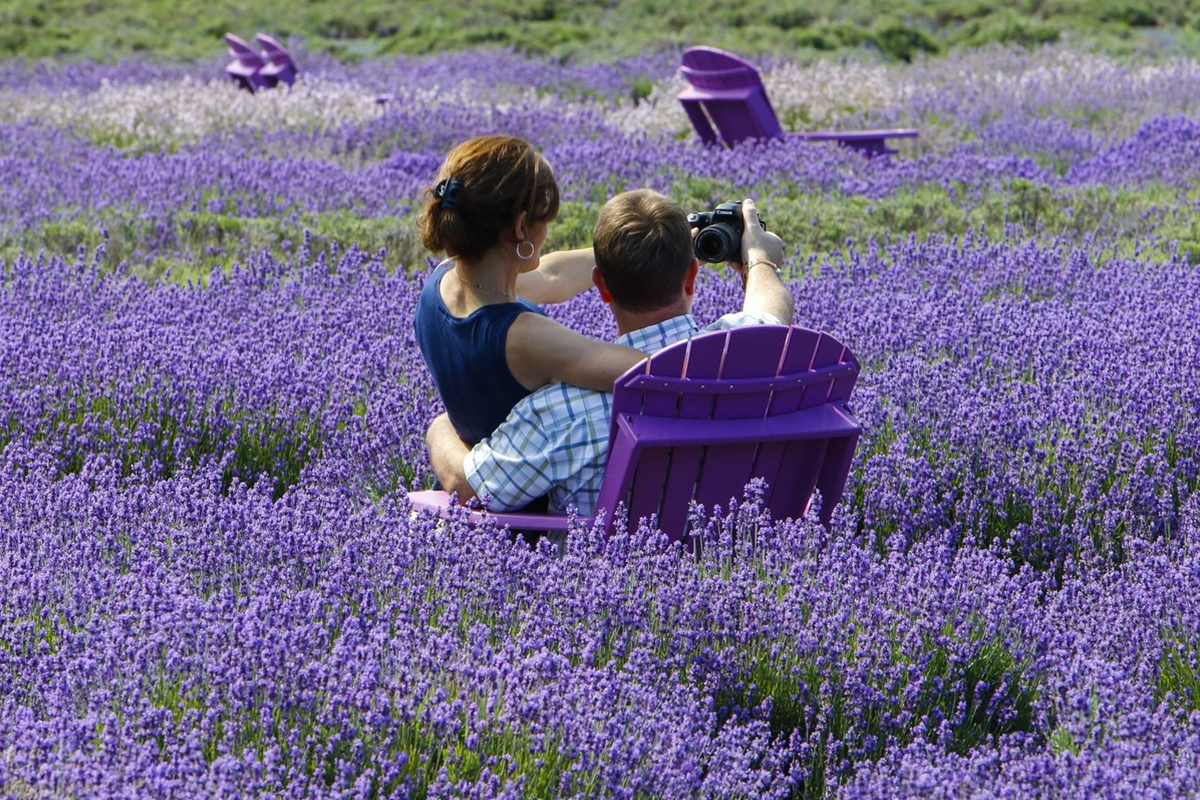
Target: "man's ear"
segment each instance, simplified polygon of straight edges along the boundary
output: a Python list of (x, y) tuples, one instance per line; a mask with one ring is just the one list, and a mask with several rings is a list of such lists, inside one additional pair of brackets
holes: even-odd
[(593, 266), (592, 271), (592, 281), (598, 290), (603, 301), (607, 304), (611, 304), (612, 300), (611, 294), (608, 290), (602, 274), (597, 266)]
[(686, 272), (684, 286), (684, 292), (686, 296), (693, 297), (695, 293), (695, 283), (699, 272), (700, 262), (698, 258), (693, 257)]

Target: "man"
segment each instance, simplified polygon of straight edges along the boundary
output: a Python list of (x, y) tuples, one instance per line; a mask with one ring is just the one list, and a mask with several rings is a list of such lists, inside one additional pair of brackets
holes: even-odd
[[(744, 278), (745, 296), (742, 311), (728, 314), (703, 330), (690, 314), (700, 262), (693, 254), (691, 229), (682, 208), (664, 196), (646, 189), (616, 195), (602, 210), (595, 229), (593, 281), (614, 315), (620, 336), (616, 342), (650, 353), (702, 332), (756, 324), (791, 324), (794, 302), (777, 269), (783, 257), (783, 241), (760, 226), (754, 200), (743, 200), (742, 261), (730, 263)], [(612, 394), (553, 383), (520, 400), (494, 434), (468, 449), (444, 414), (435, 419), (426, 433), (433, 469), (443, 488), (464, 502), (476, 496), (488, 499), (488, 508), (499, 511), (519, 509), (546, 495), (550, 513), (564, 513), (568, 504), (576, 507), (581, 515), (592, 515), (606, 463)]]

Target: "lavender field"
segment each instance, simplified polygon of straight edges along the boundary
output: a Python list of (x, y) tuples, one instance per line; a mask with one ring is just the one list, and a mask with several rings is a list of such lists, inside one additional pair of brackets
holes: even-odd
[[(1058, 47), (1037, 51), (981, 50), (908, 65), (764, 61), (767, 90), (790, 127), (913, 126), (921, 131), (889, 164), (823, 145), (781, 141), (716, 152), (699, 147), (677, 102), (676, 53), (583, 67), (492, 51), (346, 65), (312, 56), (295, 88), (249, 95), (220, 80), (219, 66), (0, 64), (0, 797), (583, 798), (1184, 797), (1200, 792), (1200, 62), (1130, 62)], [(560, 552), (459, 520), (443, 526), (411, 514), (404, 491), (430, 485), (422, 435), (441, 408), (412, 336), (411, 313), (431, 262), (415, 238), (415, 209), (444, 151), (468, 135), (502, 131), (528, 137), (554, 164), (565, 198), (547, 247), (585, 246), (600, 205), (614, 192), (649, 185), (694, 210), (752, 195), (786, 243), (797, 321), (846, 341), (865, 367), (852, 403), (865, 429), (834, 524), (766, 518), (751, 487), (724, 507), (696, 511), (708, 545), (699, 558), (666, 548), (654, 530), (633, 519), (612, 538), (578, 528)], [(740, 303), (740, 282), (718, 268), (702, 276), (695, 313), (705, 323)], [(594, 292), (549, 311), (589, 335), (613, 337), (611, 318)]]

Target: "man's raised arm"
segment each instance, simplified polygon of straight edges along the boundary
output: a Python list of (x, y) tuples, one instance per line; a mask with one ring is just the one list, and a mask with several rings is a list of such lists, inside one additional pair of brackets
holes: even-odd
[(741, 203), (744, 222), (744, 229), (741, 240), (742, 263), (730, 262), (731, 266), (742, 275), (745, 289), (743, 311), (750, 313), (767, 313), (777, 318), (784, 324), (791, 324), (794, 316), (794, 301), (790, 291), (783, 283), (780, 268), (783, 258), (783, 242), (778, 236), (765, 230), (760, 223), (756, 205), (752, 199), (747, 198)]

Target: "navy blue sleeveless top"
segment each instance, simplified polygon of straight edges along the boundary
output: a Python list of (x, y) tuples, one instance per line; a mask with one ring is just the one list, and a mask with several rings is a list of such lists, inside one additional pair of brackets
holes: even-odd
[(436, 267), (421, 292), (414, 318), (416, 339), (452, 422), (460, 437), (469, 445), (473, 445), (493, 432), (507, 416), (515, 404), (530, 393), (512, 374), (507, 363), (505, 346), (508, 330), (518, 315), (529, 312), (545, 315), (541, 308), (525, 300), (483, 306), (464, 318), (453, 317), (442, 299), (439, 290), (441, 280), (455, 263), (448, 259)]

